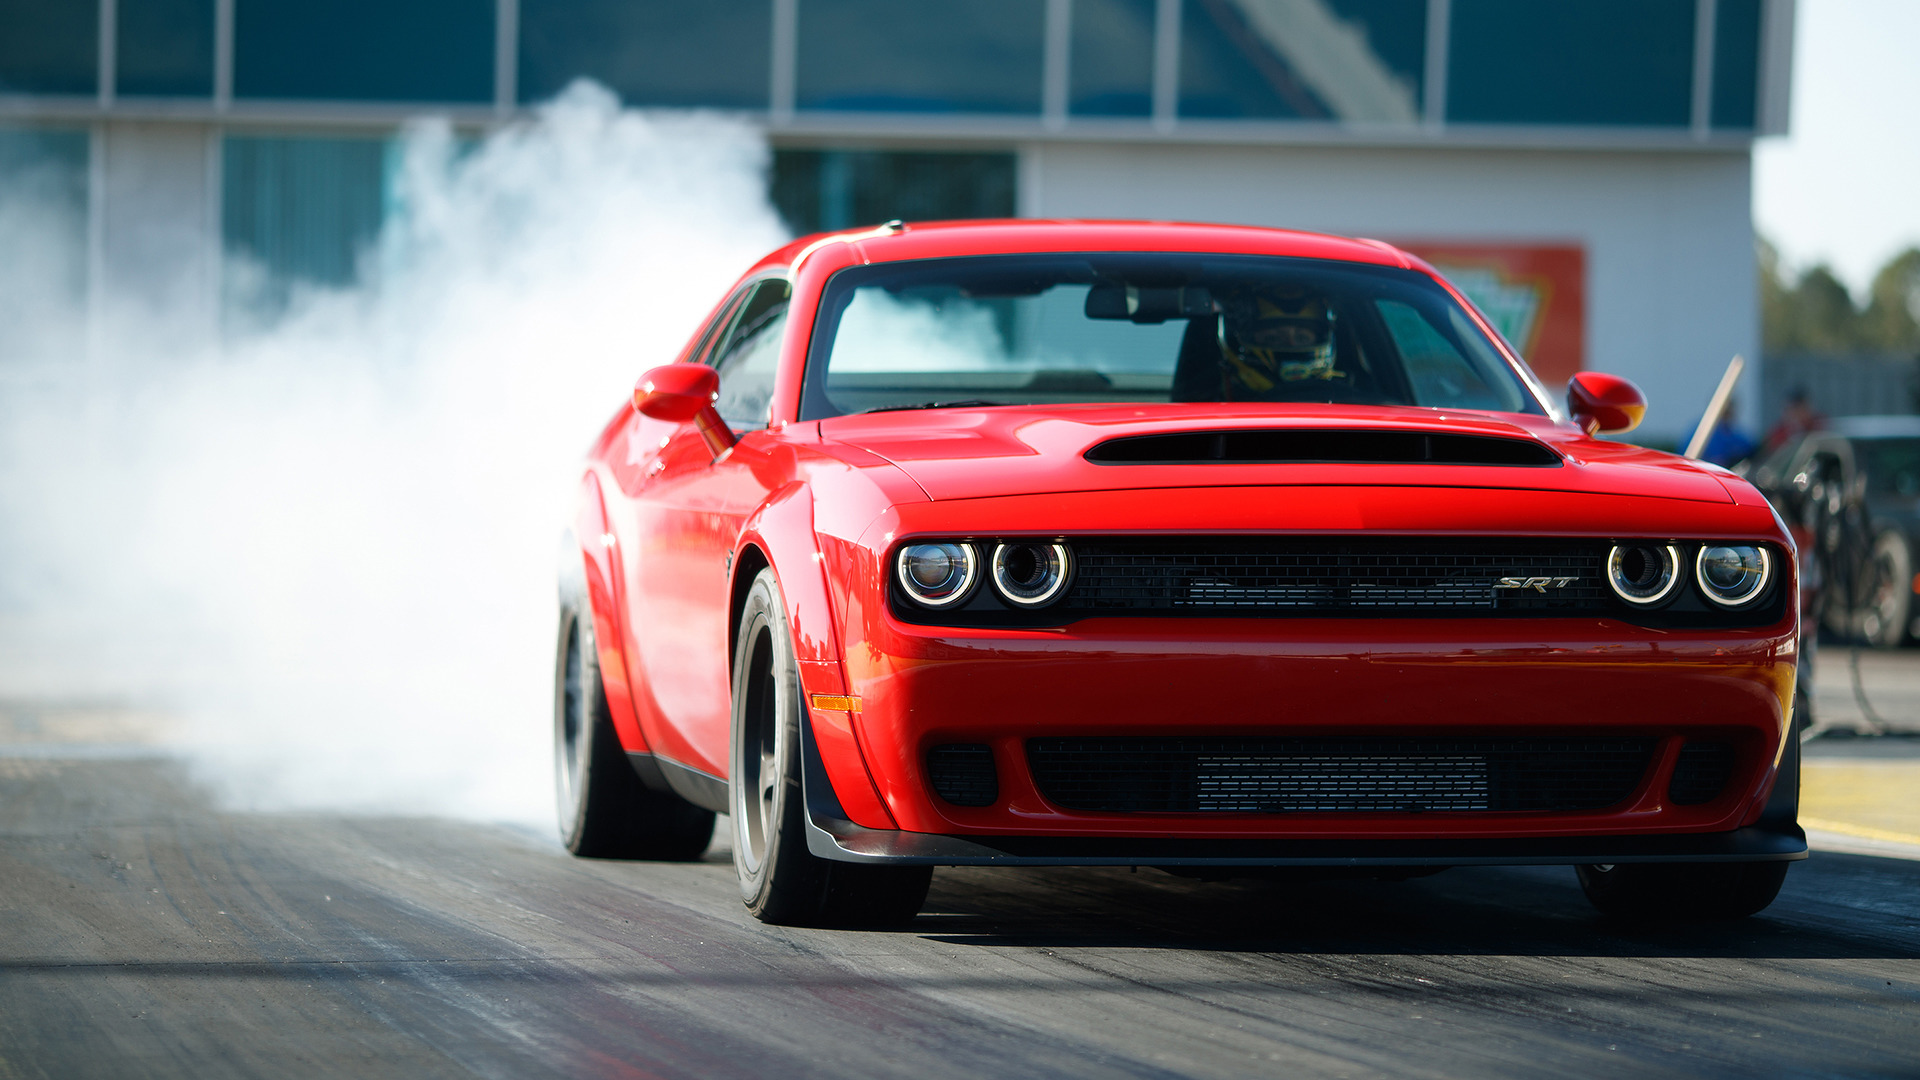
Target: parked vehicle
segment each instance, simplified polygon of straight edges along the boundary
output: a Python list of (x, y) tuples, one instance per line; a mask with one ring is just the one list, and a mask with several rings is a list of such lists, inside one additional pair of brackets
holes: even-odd
[(1857, 416), (1838, 419), (1785, 443), (1754, 467), (1752, 480), (1780, 505), (1790, 524), (1803, 531), (1805, 548), (1821, 562), (1815, 579), (1821, 584), (1805, 615), (1839, 637), (1891, 648), (1920, 637), (1920, 607), (1916, 607), (1916, 542), (1920, 542), (1920, 416)]
[(1646, 403), (1630, 382), (1593, 372), (1575, 377), (1563, 411), (1474, 308), (1421, 261), (1381, 243), (1256, 228), (1132, 223), (988, 222), (890, 226), (798, 240), (751, 267), (672, 363), (649, 370), (591, 447), (563, 560), (555, 735), (562, 834), (579, 855), (688, 858), (705, 849), (715, 812), (727, 814), (742, 900), (769, 922), (889, 923), (915, 914), (935, 866), (1152, 866), (1192, 875), (1328, 871), (1402, 876), (1463, 864), (1571, 864), (1594, 905), (1620, 915), (1738, 917), (1766, 907), (1807, 845), (1797, 823), (1798, 741), (1788, 737), (1799, 627), (1791, 540), (1759, 491), (1727, 471), (1600, 437), (1635, 426)]

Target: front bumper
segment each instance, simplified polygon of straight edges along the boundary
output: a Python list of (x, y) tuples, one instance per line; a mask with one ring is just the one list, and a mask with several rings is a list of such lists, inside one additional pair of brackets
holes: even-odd
[(967, 866), (1342, 867), (1442, 867), (1472, 865), (1562, 865), (1673, 862), (1787, 861), (1807, 858), (1806, 836), (1796, 822), (1799, 772), (1798, 744), (1790, 742), (1781, 760), (1776, 786), (1759, 820), (1752, 825), (1723, 832), (1585, 836), (1416, 839), (1258, 839), (1013, 835), (954, 835), (865, 828), (848, 820), (828, 779), (809, 717), (802, 715), (803, 782), (808, 848), (814, 856), (833, 861), (865, 864)]

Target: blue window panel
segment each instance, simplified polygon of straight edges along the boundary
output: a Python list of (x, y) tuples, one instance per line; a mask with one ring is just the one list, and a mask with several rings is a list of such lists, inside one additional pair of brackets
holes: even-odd
[(98, 30), (98, 4), (92, 0), (0, 0), (0, 94), (67, 94), (90, 95), (97, 92)]
[(1069, 78), (1069, 111), (1075, 115), (1144, 117), (1151, 114), (1156, 0), (1073, 0)]
[(90, 158), (90, 137), (87, 131), (31, 128), (0, 128), (0, 190), (34, 207), (34, 213), (8, 230), (10, 238), (29, 237), (47, 244), (35, 254), (34, 274), (21, 277), (10, 290), (0, 290), (0, 368), (21, 361), (61, 361), (75, 356), (83, 324), (48, 319), (49, 305), (75, 305), (86, 295), (87, 277), (88, 174)]
[(1685, 126), (1690, 122), (1695, 2), (1688, 0), (1453, 0), (1449, 52), (1447, 118), (1454, 122), (1558, 125)]
[(806, 109), (907, 112), (1039, 113), (1041, 104), (1045, 0), (804, 0), (799, 9), (796, 105)]
[(1424, 75), (1426, 0), (1303, 0), (1277, 4), (1267, 0), (1187, 0), (1182, 9), (1179, 114), (1186, 117), (1313, 120), (1368, 124), (1414, 124), (1420, 119)]
[(770, 197), (796, 235), (835, 230), (898, 219), (909, 221), (1013, 217), (1015, 210), (1015, 154), (985, 153), (781, 150), (775, 152)]
[(116, 94), (142, 96), (209, 97), (213, 91), (215, 15), (213, 0), (116, 0)]
[(1756, 126), (1761, 32), (1761, 0), (1719, 0), (1715, 19), (1714, 60), (1711, 94), (1711, 122), (1714, 127), (1752, 129)]
[(492, 101), (496, 6), (493, 0), (327, 0), (235, 0), (234, 96), (250, 98), (417, 102), (487, 102)]
[(628, 104), (763, 110), (768, 107), (771, 36), (771, 0), (704, 0), (696, 4), (649, 0), (521, 0), (518, 93), (523, 103), (549, 99), (578, 77), (591, 78), (611, 88)]
[(361, 256), (377, 237), (385, 213), (386, 141), (372, 138), (228, 137), (223, 141), (222, 232), (225, 249), (259, 265), (270, 283), (267, 299), (284, 298), (285, 286), (295, 281), (341, 286), (355, 281)]

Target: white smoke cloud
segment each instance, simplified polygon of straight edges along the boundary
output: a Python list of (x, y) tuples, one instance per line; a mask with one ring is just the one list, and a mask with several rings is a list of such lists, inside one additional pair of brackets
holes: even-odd
[[(2, 551), (0, 694), (116, 696), (168, 704), (185, 720), (181, 741), (202, 777), (238, 806), (432, 813), (549, 822), (554, 543), (570, 511), (580, 455), (644, 368), (668, 361), (733, 277), (786, 235), (764, 194), (769, 151), (754, 130), (723, 118), (624, 113), (603, 89), (579, 85), (527, 123), (496, 132), (465, 153), (444, 123), (406, 132), (393, 214), (355, 289), (302, 291), (281, 320), (184, 354), (152, 355), (141, 343), (178, 340), (177, 327), (119, 328), (82, 377), (68, 364), (54, 394), (10, 382), (0, 416)], [(30, 276), (34, 259), (9, 259), (0, 276)], [(43, 317), (63, 325), (80, 314), (49, 303)]]

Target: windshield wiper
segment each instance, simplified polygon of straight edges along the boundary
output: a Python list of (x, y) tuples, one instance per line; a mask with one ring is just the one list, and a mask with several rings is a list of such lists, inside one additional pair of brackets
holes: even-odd
[(1008, 403), (983, 399), (963, 399), (955, 400), (883, 406), (865, 410), (866, 413), (877, 413), (891, 411), (901, 411), (952, 408), (1003, 406)]

